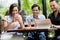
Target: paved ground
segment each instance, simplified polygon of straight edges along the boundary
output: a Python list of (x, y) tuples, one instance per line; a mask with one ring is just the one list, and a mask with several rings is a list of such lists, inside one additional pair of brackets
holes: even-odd
[(23, 36), (14, 36), (10, 39), (13, 40), (24, 40)]
[(8, 36), (9, 35), (5, 36), (2, 36), (0, 35), (1, 36), (0, 39), (1, 40), (24, 40), (24, 37), (22, 36), (16, 36), (18, 35), (10, 36), (12, 35)]

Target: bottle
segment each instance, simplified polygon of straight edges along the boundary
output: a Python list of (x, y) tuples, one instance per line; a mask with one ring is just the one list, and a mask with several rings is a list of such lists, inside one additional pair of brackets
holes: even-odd
[(31, 19), (31, 25), (33, 28), (35, 24), (34, 19)]
[(25, 27), (28, 27), (28, 22), (26, 17), (25, 16), (24, 23)]

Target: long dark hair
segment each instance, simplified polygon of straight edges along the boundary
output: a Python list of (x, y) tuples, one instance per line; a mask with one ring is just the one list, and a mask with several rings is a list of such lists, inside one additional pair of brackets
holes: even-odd
[(9, 15), (12, 15), (13, 8), (16, 7), (18, 8), (17, 4), (13, 3), (13, 5), (12, 3), (9, 9)]

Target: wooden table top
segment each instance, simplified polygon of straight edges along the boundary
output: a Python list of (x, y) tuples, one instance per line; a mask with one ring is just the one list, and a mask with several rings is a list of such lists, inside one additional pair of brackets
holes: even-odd
[[(43, 31), (54, 30), (58, 30), (55, 28), (33, 28), (27, 29), (29, 28), (25, 29), (19, 29), (15, 30), (11, 29), (12, 30), (7, 30), (7, 32), (26, 32), (37, 31)], [(60, 29), (59, 28), (59, 30), (60, 30)]]

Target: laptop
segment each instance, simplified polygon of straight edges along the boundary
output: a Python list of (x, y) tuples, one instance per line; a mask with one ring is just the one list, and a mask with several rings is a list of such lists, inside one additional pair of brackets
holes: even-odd
[(50, 19), (46, 19), (44, 20), (35, 20), (37, 23), (37, 28), (43, 28), (41, 29), (46, 28), (50, 28), (51, 27), (51, 23)]

